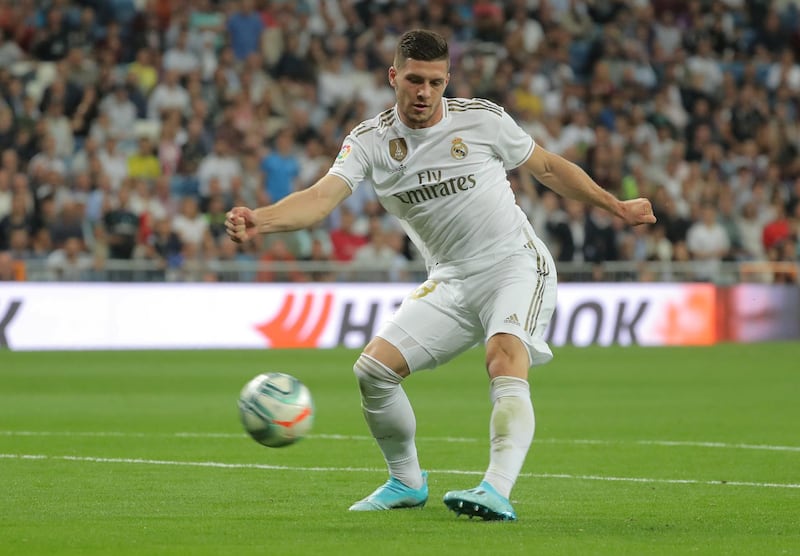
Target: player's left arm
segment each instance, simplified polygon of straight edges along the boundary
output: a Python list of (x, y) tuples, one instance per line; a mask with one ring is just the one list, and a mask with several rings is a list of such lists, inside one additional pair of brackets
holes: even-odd
[(628, 225), (651, 224), (656, 222), (650, 201), (644, 198), (622, 201), (601, 187), (583, 170), (575, 164), (556, 154), (548, 151), (537, 144), (523, 166), (541, 183), (560, 195), (602, 208), (624, 220)]

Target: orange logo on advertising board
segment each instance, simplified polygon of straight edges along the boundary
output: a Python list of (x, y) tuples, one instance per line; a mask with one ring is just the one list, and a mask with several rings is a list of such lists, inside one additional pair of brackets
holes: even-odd
[(714, 285), (690, 285), (685, 287), (685, 297), (683, 302), (668, 302), (665, 308), (665, 321), (658, 327), (657, 331), (665, 345), (711, 345), (717, 342), (716, 293)]
[(295, 304), (295, 295), (290, 293), (286, 295), (282, 306), (274, 318), (254, 328), (268, 340), (271, 348), (317, 347), (330, 315), (333, 301), (333, 294), (327, 293), (322, 296), (322, 307), (310, 330), (305, 330), (310, 323), (312, 310), (316, 296), (312, 293), (305, 294), (299, 314), (290, 322), (290, 317)]

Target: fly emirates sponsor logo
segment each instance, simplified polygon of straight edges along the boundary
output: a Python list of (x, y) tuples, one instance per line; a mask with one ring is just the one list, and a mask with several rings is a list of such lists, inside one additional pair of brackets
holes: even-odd
[(477, 184), (476, 178), (474, 174), (470, 174), (448, 178), (442, 178), (442, 170), (427, 170), (416, 174), (419, 183), (419, 187), (406, 191), (393, 194), (393, 196), (404, 204), (413, 205), (439, 198), (457, 194), (474, 188)]

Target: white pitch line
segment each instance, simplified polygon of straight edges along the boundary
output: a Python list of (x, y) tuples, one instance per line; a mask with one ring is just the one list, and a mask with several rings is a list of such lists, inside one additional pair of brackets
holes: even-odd
[[(713, 442), (709, 441), (638, 440), (571, 439), (543, 438), (535, 439), (534, 443), (583, 445), (596, 445), (600, 446), (632, 444), (647, 446), (680, 447), (691, 447), (769, 451), (800, 452), (800, 446)], [(22, 431), (0, 430), (0, 436), (49, 436), (104, 437), (125, 437), (148, 438), (154, 437), (171, 438), (220, 438), (239, 439), (248, 437), (245, 433), (217, 433), (193, 432), (156, 433), (101, 431), (72, 432), (66, 431)], [(472, 443), (485, 442), (486, 439), (462, 437), (417, 437), (417, 441), (426, 442), (457, 443)], [(312, 434), (307, 438), (327, 440), (372, 441), (373, 437), (364, 435), (318, 434)]]
[(704, 441), (683, 441), (661, 440), (605, 440), (583, 439), (554, 439), (547, 438), (536, 440), (534, 442), (561, 444), (572, 444), (605, 445), (626, 444), (630, 443), (638, 445), (643, 445), (671, 447), (693, 447), (712, 448), (772, 451), (800, 452), (800, 446), (769, 445), (761, 444), (731, 443)]
[[(352, 472), (386, 473), (384, 468), (352, 467), (299, 467), (280, 465), (216, 462), (210, 461), (184, 461), (156, 460), (133, 458), (119, 458), (76, 456), (54, 456), (39, 454), (0, 454), (0, 460), (5, 459), (32, 460), (37, 461), (50, 460), (76, 462), (176, 466), (211, 468), (272, 470), (306, 472)], [(800, 484), (786, 483), (767, 483), (744, 481), (739, 481), (684, 479), (664, 479), (640, 477), (623, 477), (588, 475), (533, 473), (521, 473), (520, 477), (531, 478), (642, 483), (654, 484), (721, 486), (730, 486), (764, 488), (800, 489)], [(482, 475), (484, 471), (477, 471), (446, 469), (429, 469), (430, 474), (464, 475)]]

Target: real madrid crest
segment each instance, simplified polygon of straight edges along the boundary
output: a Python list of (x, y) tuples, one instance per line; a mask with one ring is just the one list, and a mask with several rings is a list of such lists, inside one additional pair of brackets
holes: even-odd
[(462, 160), (467, 156), (468, 152), (468, 148), (467, 146), (460, 137), (457, 137), (452, 140), (451, 155), (454, 159), (458, 160)]
[(389, 140), (389, 153), (392, 158), (399, 162), (403, 161), (406, 157), (408, 153), (408, 149), (407, 144), (404, 138), (397, 138)]

